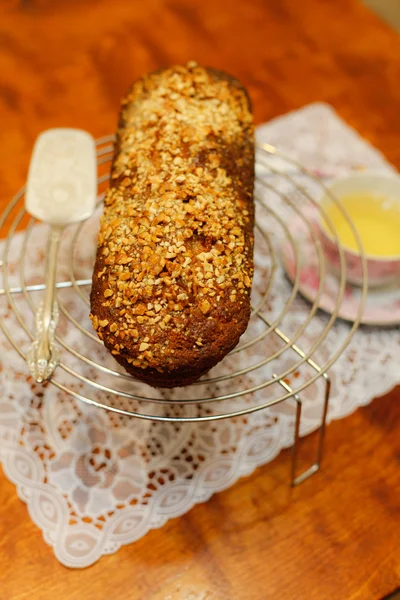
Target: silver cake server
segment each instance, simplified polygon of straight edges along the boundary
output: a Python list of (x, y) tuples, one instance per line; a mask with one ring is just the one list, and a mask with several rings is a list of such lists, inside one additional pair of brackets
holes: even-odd
[(63, 230), (67, 225), (87, 219), (94, 212), (97, 189), (97, 170), (95, 141), (91, 135), (81, 129), (57, 128), (45, 131), (37, 138), (32, 155), (25, 194), (25, 208), (32, 216), (50, 225), (46, 262), (45, 290), (43, 299), (36, 313), (36, 329), (35, 338), (28, 352), (27, 361), (31, 374), (37, 382), (42, 382), (50, 378), (59, 360), (59, 352), (55, 344), (54, 337), (58, 319), (58, 308), (56, 298), (56, 277), (58, 250)]

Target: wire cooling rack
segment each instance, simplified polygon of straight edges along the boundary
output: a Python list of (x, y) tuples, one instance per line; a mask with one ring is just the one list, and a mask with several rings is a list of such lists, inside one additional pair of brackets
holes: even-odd
[[(332, 195), (331, 200), (336, 203), (353, 232), (362, 260), (364, 279), (360, 304), (357, 317), (345, 336), (334, 348), (330, 343), (330, 333), (337, 320), (345, 291), (346, 268), (343, 250), (332, 223), (317, 200), (321, 195), (329, 193), (321, 180), (296, 161), (279, 152), (274, 146), (258, 144), (256, 150), (256, 188), (255, 279), (251, 320), (247, 331), (231, 354), (206, 376), (191, 386), (172, 390), (156, 390), (136, 381), (113, 360), (91, 328), (88, 318), (91, 272), (94, 263), (96, 226), (108, 180), (113, 150), (113, 135), (97, 140), (99, 198), (97, 212), (92, 219), (69, 229), (61, 256), (64, 276), (59, 275), (57, 283), (58, 306), (63, 320), (57, 331), (56, 341), (61, 351), (61, 360), (50, 382), (60, 390), (83, 402), (122, 415), (151, 420), (177, 423), (210, 421), (227, 418), (245, 418), (250, 414), (292, 400), (295, 404), (293, 448), (291, 466), (291, 481), (293, 485), (302, 482), (320, 468), (330, 389), (329, 369), (347, 346), (361, 319), (367, 290), (366, 263), (358, 235), (345, 211)], [(3, 281), (0, 295), (6, 299), (13, 318), (13, 326), (8, 319), (0, 318), (0, 325), (4, 333), (21, 357), (26, 361), (26, 350), (34, 335), (34, 315), (44, 288), (41, 282), (29, 282), (29, 259), (35, 222), (24, 210), (24, 188), (9, 203), (0, 219), (0, 234), (4, 239), (0, 265)], [(289, 226), (294, 217), (299, 218), (308, 232), (318, 258), (319, 272), (318, 290), (301, 323), (293, 327), (291, 317), (298, 301), (302, 259), (301, 250)], [(303, 405), (302, 393), (315, 383), (324, 396), (315, 462), (300, 474), (297, 473), (300, 431)], [(316, 216), (325, 218), (338, 251), (340, 262), (335, 306), (331, 316), (322, 319), (318, 315), (319, 302), (324, 289), (326, 272), (325, 258), (313, 222)], [(278, 254), (281, 241), (290, 242), (296, 266), (293, 286), (287, 285), (278, 310), (272, 308), (271, 300), (278, 293), (276, 276), (280, 268)], [(19, 274), (10, 274), (10, 256), (17, 240), (20, 245)], [(43, 248), (44, 264), (46, 248), (44, 241)], [(27, 308), (32, 320), (26, 317)]]

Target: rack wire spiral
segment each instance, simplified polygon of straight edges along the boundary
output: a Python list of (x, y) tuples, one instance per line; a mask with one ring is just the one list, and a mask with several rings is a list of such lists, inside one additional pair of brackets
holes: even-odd
[[(323, 182), (297, 162), (281, 153), (274, 147), (264, 144), (257, 144), (256, 207), (256, 268), (263, 273), (253, 299), (252, 314), (248, 330), (232, 353), (206, 376), (190, 387), (173, 390), (155, 390), (134, 380), (113, 360), (91, 328), (88, 318), (91, 271), (94, 261), (97, 214), (90, 221), (71, 227), (66, 240), (63, 269), (68, 271), (68, 277), (60, 277), (57, 284), (59, 309), (63, 318), (56, 340), (61, 350), (61, 360), (50, 382), (60, 390), (83, 402), (121, 415), (157, 421), (182, 422), (200, 422), (228, 418), (245, 418), (250, 414), (293, 399), (296, 406), (291, 473), (291, 484), (298, 484), (318, 470), (321, 463), (330, 389), (328, 371), (349, 343), (360, 322), (367, 290), (366, 263), (358, 235), (347, 214), (335, 198), (331, 196), (351, 228), (361, 256), (364, 278), (360, 305), (356, 319), (339, 345), (331, 349), (321, 362), (317, 357), (338, 317), (346, 283), (346, 268), (343, 250), (332, 223), (309, 189), (309, 184), (329, 194)], [(5, 297), (15, 322), (13, 331), (8, 319), (0, 318), (0, 326), (9, 341), (22, 358), (26, 361), (26, 347), (34, 336), (34, 315), (45, 284), (35, 281), (30, 283), (27, 265), (35, 222), (24, 210), (24, 188), (9, 203), (0, 220), (0, 234), (6, 234), (0, 265), (3, 281), (0, 295)], [(305, 318), (296, 331), (286, 329), (287, 322), (298, 298), (301, 269), (301, 249), (287, 224), (294, 214), (308, 231), (318, 257), (319, 273), (318, 290)], [(324, 382), (324, 396), (316, 459), (311, 466), (298, 475), (297, 467), (302, 406), (301, 392), (318, 381)], [(339, 253), (340, 269), (335, 309), (329, 317), (320, 320), (316, 316), (324, 286), (326, 267), (323, 251), (305, 205), (325, 218)], [(280, 268), (277, 253), (278, 239), (289, 241), (296, 264), (295, 276), (279, 312), (271, 312), (270, 299), (274, 292), (276, 271)], [(109, 176), (109, 169), (113, 151), (113, 135), (97, 140), (99, 175), (98, 211), (100, 211)], [(18, 274), (9, 275), (10, 254), (19, 229), (23, 229)], [(319, 331), (310, 344), (305, 342), (318, 321)], [(21, 310), (29, 306), (32, 322), (28, 323)], [(297, 377), (301, 370), (308, 370), (305, 378)], [(80, 342), (72, 343), (69, 336), (70, 332)], [(93, 239), (93, 243), (82, 243), (82, 238)]]

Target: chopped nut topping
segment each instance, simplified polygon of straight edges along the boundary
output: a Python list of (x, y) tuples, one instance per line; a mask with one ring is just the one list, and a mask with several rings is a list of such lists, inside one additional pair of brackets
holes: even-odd
[(200, 308), (203, 314), (207, 314), (211, 309), (211, 305), (208, 300), (203, 300), (200, 304)]
[(132, 273), (128, 272), (124, 272), (119, 275), (119, 279), (122, 281), (126, 281), (132, 278)]
[(244, 280), (244, 284), (245, 282), (246, 287), (251, 287), (251, 281), (248, 275), (245, 275)]

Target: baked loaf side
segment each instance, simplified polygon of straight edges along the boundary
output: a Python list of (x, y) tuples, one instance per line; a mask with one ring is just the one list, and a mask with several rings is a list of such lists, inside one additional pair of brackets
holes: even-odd
[(94, 329), (114, 356), (132, 375), (156, 387), (173, 387), (192, 383), (224, 357), (237, 343), (248, 324), (253, 270), (254, 180), (254, 154), (253, 123), (249, 99), (243, 87), (228, 75), (191, 63), (147, 75), (135, 83), (123, 102), (109, 187), (101, 222), (91, 296), (91, 316)]

